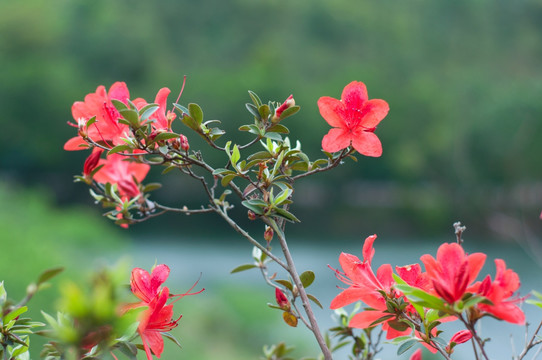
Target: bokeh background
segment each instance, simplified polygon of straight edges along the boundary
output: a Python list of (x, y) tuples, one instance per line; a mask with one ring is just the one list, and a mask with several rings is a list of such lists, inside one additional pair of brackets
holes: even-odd
[[(204, 109), (206, 119), (219, 119), (230, 133), (251, 119), (244, 106), (249, 88), (265, 99), (282, 101), (292, 92), (302, 111), (286, 121), (293, 139), (302, 139), (304, 151), (313, 158), (320, 155), (320, 140), (329, 128), (318, 112), (316, 101), (321, 95), (339, 97), (343, 87), (352, 80), (365, 81), (371, 98), (385, 99), (390, 105), (390, 113), (377, 129), (385, 151), (380, 159), (363, 158), (299, 183), (293, 209), (302, 222), (287, 229), (300, 257), (307, 256), (306, 266), (320, 273), (324, 283), (318, 285), (327, 304), (337, 292), (327, 264), (335, 265), (340, 251), (359, 252), (364, 236), (375, 233), (398, 264), (418, 261), (417, 257), (405, 258), (404, 252), (414, 244), (433, 254), (441, 241), (453, 241), (452, 223), (460, 219), (467, 227), (468, 251), (495, 251), (496, 256), (518, 264), (519, 275), (540, 271), (541, 251), (542, 167), (539, 160), (542, 153), (542, 4), (539, 0), (373, 1), (329, 0), (201, 0), (119, 1), (32, 0), (20, 1), (0, 0), (0, 116), (2, 151), (0, 158), (0, 277), (13, 297), (22, 295), (27, 282), (46, 267), (66, 265), (64, 277), (81, 276), (99, 263), (113, 262), (127, 254), (135, 266), (150, 268), (154, 262), (170, 261), (178, 274), (173, 281), (181, 288), (188, 288), (202, 272), (202, 285), (209, 289), (197, 300), (183, 299), (185, 317), (179, 330), (185, 358), (210, 359), (220, 355), (220, 359), (255, 359), (263, 344), (278, 340), (285, 333), (297, 343), (300, 353), (313, 351), (314, 345), (298, 331), (290, 334), (264, 303), (273, 301), (270, 290), (260, 285), (257, 274), (225, 275), (236, 265), (249, 261), (250, 248), (215, 216), (165, 217), (121, 231), (101, 216), (83, 185), (72, 183), (73, 175), (81, 172), (86, 152), (64, 152), (61, 145), (76, 132), (65, 123), (71, 120), (71, 105), (102, 84), (108, 87), (115, 81), (126, 81), (133, 97), (152, 99), (163, 85), (179, 93), (184, 74), (188, 80), (180, 103), (196, 102)], [(162, 180), (164, 185), (155, 198), (175, 206), (199, 204), (204, 195), (190, 179), (162, 176), (156, 171), (149, 180)], [(54, 308), (55, 288), (35, 299)], [(189, 319), (190, 306), (198, 310), (197, 321)], [(263, 230), (253, 224), (246, 224), (253, 234)], [(186, 129), (193, 148), (199, 145)], [(329, 319), (329, 310), (320, 314)], [(236, 215), (244, 219), (242, 209)]]

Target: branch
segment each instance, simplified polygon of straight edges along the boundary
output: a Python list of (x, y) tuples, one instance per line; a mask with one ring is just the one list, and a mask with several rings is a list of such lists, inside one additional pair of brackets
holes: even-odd
[(273, 228), (279, 239), (282, 250), (287, 262), (288, 266), (287, 270), (291, 276), (294, 283), (298, 290), (307, 316), (311, 325), (310, 329), (313, 333), (323, 353), (325, 360), (332, 360), (331, 352), (327, 346), (321, 332), (311, 307), (309, 299), (305, 291), (304, 287), (296, 270), (294, 262), (290, 252), (285, 238), (282, 232), (276, 223), (269, 218), (263, 217), (263, 221), (269, 226)]
[(299, 174), (290, 178), (291, 180), (292, 181), (321, 172), (327, 171), (336, 167), (341, 163), (343, 159), (352, 154), (355, 150), (346, 148), (341, 153), (334, 161), (327, 163), (329, 164), (325, 167), (321, 168), (320, 167), (304, 173)]

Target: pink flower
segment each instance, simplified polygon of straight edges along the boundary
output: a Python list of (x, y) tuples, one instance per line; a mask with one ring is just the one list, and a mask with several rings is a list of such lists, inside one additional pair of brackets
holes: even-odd
[(347, 85), (344, 89), (340, 100), (329, 97), (322, 97), (317, 101), (321, 116), (333, 127), (324, 137), (322, 141), (322, 149), (328, 152), (336, 152), (351, 146), (361, 154), (368, 156), (377, 157), (381, 156), (382, 152), (382, 147), (380, 139), (373, 133), (379, 123), (388, 113), (389, 107), (386, 101), (378, 99), (368, 99), (367, 90), (364, 83), (354, 81)]
[(146, 164), (142, 164), (130, 161), (129, 157), (118, 154), (112, 154), (105, 159), (101, 159), (99, 163), (104, 165), (94, 176), (94, 180), (100, 183), (106, 183), (117, 184), (121, 197), (128, 199), (133, 198), (139, 195), (140, 191), (137, 185), (134, 181), (134, 177), (139, 182), (143, 181), (151, 167)]
[(429, 278), (434, 288), (435, 293), (446, 301), (451, 304), (462, 298), (466, 292), (468, 287), (475, 279), (484, 264), (486, 258), (486, 254), (478, 253), (467, 255), (458, 243), (445, 244), (440, 246), (437, 252), (437, 260), (427, 254), (422, 256), (421, 260), (424, 264)]
[(510, 269), (506, 269), (506, 265), (504, 261), (500, 259), (495, 259), (496, 271), (495, 279), (492, 281), (489, 275), (480, 283), (475, 284), (474, 289), (477, 293), (487, 298), (491, 301), (491, 305), (481, 303), (477, 305), (480, 310), (491, 314), (497, 318), (511, 323), (523, 325), (525, 322), (525, 315), (521, 309), (516, 305), (524, 300), (518, 297), (512, 298), (515, 292), (519, 289), (520, 285), (519, 275)]
[[(129, 130), (128, 126), (120, 123), (116, 120), (121, 117), (119, 113), (113, 105), (111, 100), (116, 99), (128, 105), (129, 93), (127, 86), (124, 82), (115, 82), (107, 93), (104, 86), (99, 86), (95, 92), (85, 96), (84, 102), (75, 102), (72, 107), (72, 114), (77, 124), (70, 124), (79, 128), (79, 135), (67, 141), (64, 146), (64, 150), (81, 150), (86, 148), (86, 143), (82, 135), (86, 136), (95, 142), (99, 142), (103, 143), (107, 146), (112, 146), (117, 145), (122, 142), (121, 137), (124, 137)], [(87, 127), (86, 124), (92, 117), (96, 117), (96, 122)]]
[(146, 270), (139, 268), (134, 268), (132, 271), (130, 285), (131, 283), (131, 290), (133, 294), (145, 303), (150, 303), (160, 292), (162, 288), (161, 286), (168, 278), (170, 271), (169, 267), (163, 263), (154, 267), (150, 275)]

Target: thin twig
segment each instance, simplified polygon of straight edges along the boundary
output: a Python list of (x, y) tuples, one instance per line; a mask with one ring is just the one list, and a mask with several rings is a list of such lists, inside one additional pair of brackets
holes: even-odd
[[(528, 343), (526, 343), (525, 347), (518, 357), (517, 356), (517, 360), (522, 360), (530, 350), (541, 343), (542, 343), (542, 340), (536, 340), (537, 335), (540, 330), (541, 330), (542, 326), (542, 320), (538, 325), (533, 335)], [(537, 356), (540, 350), (536, 353)]]

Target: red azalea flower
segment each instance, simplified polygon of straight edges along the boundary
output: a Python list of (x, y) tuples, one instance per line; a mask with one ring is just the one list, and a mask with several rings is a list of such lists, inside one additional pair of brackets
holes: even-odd
[[(119, 100), (128, 105), (129, 93), (127, 86), (124, 82), (115, 82), (107, 93), (104, 86), (99, 86), (95, 92), (85, 96), (84, 102), (79, 101), (74, 103), (72, 107), (72, 115), (76, 122), (75, 124), (69, 124), (79, 128), (79, 135), (67, 141), (64, 146), (64, 150), (81, 150), (85, 148), (86, 143), (82, 135), (84, 135), (95, 142), (102, 142), (109, 146), (113, 146), (122, 142), (121, 137), (124, 137), (129, 129), (127, 125), (122, 124), (117, 121), (120, 117), (119, 113), (113, 105), (111, 101), (113, 99)], [(96, 121), (88, 127), (86, 125), (87, 121), (93, 117), (96, 117)]]
[(496, 271), (495, 279), (492, 281), (489, 275), (480, 283), (475, 284), (474, 289), (477, 293), (487, 298), (491, 301), (492, 305), (480, 303), (478, 307), (480, 310), (491, 314), (497, 318), (511, 323), (523, 325), (525, 322), (525, 315), (521, 309), (516, 305), (524, 300), (518, 297), (512, 298), (515, 292), (519, 289), (520, 285), (519, 275), (510, 269), (506, 269), (506, 263), (501, 259), (495, 259)]
[(134, 268), (132, 271), (130, 285), (131, 283), (131, 290), (133, 294), (145, 303), (149, 303), (161, 292), (161, 286), (168, 278), (170, 271), (169, 267), (163, 263), (153, 268), (151, 274), (145, 270), (140, 268)]
[(368, 99), (367, 90), (364, 83), (354, 81), (347, 85), (344, 89), (340, 100), (329, 97), (322, 97), (317, 101), (321, 116), (333, 127), (324, 137), (322, 141), (322, 149), (328, 152), (336, 152), (351, 146), (360, 153), (367, 156), (378, 157), (382, 155), (382, 147), (380, 139), (373, 133), (379, 123), (387, 114), (389, 110), (389, 106), (386, 101), (378, 99)]
[(427, 254), (422, 256), (421, 259), (425, 266), (427, 274), (432, 283), (435, 293), (446, 301), (451, 304), (462, 298), (466, 291), (468, 286), (473, 282), (484, 264), (487, 255), (482, 253), (478, 253), (467, 255), (459, 244), (455, 243), (448, 244), (446, 243), (440, 246), (437, 252), (437, 260)]
[[(361, 301), (370, 307), (373, 310), (367, 310), (353, 316), (349, 324), (350, 327), (359, 328), (368, 328), (372, 323), (380, 318), (390, 314), (385, 312), (387, 309), (385, 298), (377, 290), (382, 290), (387, 293), (391, 293), (391, 287), (394, 283), (391, 265), (387, 264), (380, 266), (375, 275), (370, 265), (375, 252), (373, 248), (373, 243), (376, 238), (376, 234), (368, 237), (365, 241), (362, 252), (363, 256), (363, 261), (353, 255), (342, 253), (339, 260), (344, 273), (335, 270), (337, 278), (351, 286), (344, 290), (331, 301), (330, 309), (336, 309), (345, 306), (357, 301)], [(383, 322), (383, 330), (387, 332), (387, 339), (391, 339), (399, 336), (411, 334), (411, 328), (404, 331), (398, 331), (389, 326), (388, 322), (394, 320), (393, 318)]]
[(164, 287), (160, 293), (148, 304), (148, 309), (142, 313), (138, 327), (138, 331), (141, 337), (146, 354), (148, 360), (152, 360), (151, 350), (157, 358), (160, 358), (164, 347), (164, 342), (162, 338), (161, 333), (169, 331), (178, 326), (178, 322), (182, 316), (175, 320), (172, 320), (173, 316), (173, 304), (167, 305), (165, 304), (170, 296), (168, 287)]
[(135, 197), (140, 194), (140, 190), (134, 181), (134, 177), (139, 182), (143, 181), (151, 167), (146, 164), (142, 164), (130, 161), (128, 157), (118, 154), (112, 154), (105, 159), (101, 159), (99, 163), (104, 165), (94, 176), (94, 180), (100, 183), (106, 183), (117, 184), (120, 195), (124, 198), (129, 199)]

